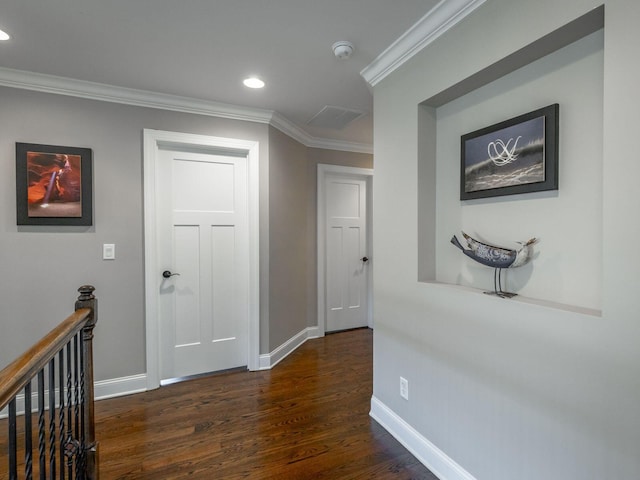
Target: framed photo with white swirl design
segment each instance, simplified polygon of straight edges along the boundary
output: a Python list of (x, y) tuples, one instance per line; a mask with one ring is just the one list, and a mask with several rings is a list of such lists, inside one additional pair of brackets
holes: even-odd
[(558, 190), (558, 142), (559, 104), (553, 104), (545, 107), (466, 134), (461, 137), (460, 199), (465, 200), (552, 190)]

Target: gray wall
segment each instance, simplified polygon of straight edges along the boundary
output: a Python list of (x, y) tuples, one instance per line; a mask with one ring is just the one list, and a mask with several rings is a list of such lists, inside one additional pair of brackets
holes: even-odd
[(313, 148), (309, 148), (308, 152), (307, 167), (307, 216), (309, 220), (307, 224), (307, 258), (312, 259), (308, 267), (307, 294), (307, 310), (308, 326), (317, 325), (317, 314), (318, 310), (317, 299), (317, 278), (318, 274), (316, 258), (317, 252), (317, 173), (319, 164), (337, 165), (369, 169), (373, 168), (373, 156), (368, 154)]
[[(640, 333), (637, 267), (640, 256), (632, 241), (640, 235), (640, 223), (636, 220), (640, 199), (635, 193), (640, 166), (634, 155), (640, 98), (636, 93), (640, 78), (636, 48), (639, 43), (640, 4), (634, 0), (605, 1), (604, 47), (587, 48), (583, 56), (561, 58), (557, 65), (558, 71), (588, 65), (587, 78), (558, 78), (555, 68), (547, 72), (558, 88), (557, 95), (568, 95), (561, 137), (564, 184), (555, 197), (512, 198), (441, 208), (448, 194), (457, 195), (458, 184), (447, 185), (441, 162), (457, 153), (442, 144), (444, 130), (464, 129), (478, 112), (471, 99), (446, 106), (441, 112), (425, 111), (420, 104), (586, 13), (602, 2), (587, 0), (554, 1), (488, 0), (482, 7), (375, 87), (374, 254), (377, 262), (374, 271), (374, 396), (478, 480), (498, 480), (640, 478), (640, 415), (640, 350), (637, 346)], [(506, 301), (481, 294), (483, 277), (471, 279), (479, 289), (437, 282), (438, 257), (445, 254), (453, 225), (459, 229), (472, 222), (478, 230), (499, 208), (512, 209), (512, 202), (520, 202), (535, 215), (533, 224), (510, 216), (511, 228), (534, 229), (548, 203), (564, 208), (550, 210), (561, 235), (555, 239), (548, 223), (540, 224), (547, 232), (532, 267), (534, 273), (554, 283), (555, 266), (543, 257), (552, 251), (558, 263), (571, 256), (574, 248), (591, 254), (582, 261), (593, 262), (588, 278), (578, 269), (561, 273), (573, 289), (584, 283), (595, 308), (585, 313), (580, 295), (570, 295), (574, 306), (557, 305), (557, 297), (535, 301)], [(516, 108), (526, 112), (529, 102), (554, 93), (553, 85), (524, 92), (516, 99), (497, 90), (481, 101), (498, 110)], [(583, 175), (576, 159), (580, 126), (590, 151), (584, 153), (589, 169), (585, 178), (600, 199), (596, 204), (573, 184)], [(573, 236), (571, 208), (562, 204), (568, 194), (586, 212), (577, 212), (592, 234)], [(410, 381), (410, 401), (399, 398), (398, 378), (402, 375)], [(441, 124), (440, 113), (467, 125)], [(427, 152), (437, 151), (428, 165), (420, 165)], [(482, 205), (476, 217), (469, 215), (469, 206)], [(572, 94), (586, 91), (583, 104)], [(541, 282), (536, 294), (546, 297)], [(528, 86), (529, 77), (517, 88)], [(533, 80), (538, 87), (546, 80)], [(488, 115), (500, 115), (488, 108)], [(602, 91), (600, 99), (593, 87)]]
[(372, 155), (304, 147), (271, 126), (270, 131), (270, 171), (269, 180), (270, 198), (269, 202), (270, 218), (270, 293), (269, 316), (270, 320), (269, 341), (269, 351), (273, 350), (290, 338), (306, 328), (317, 325), (317, 263), (316, 259), (317, 243), (317, 164), (327, 164), (367, 168), (372, 168)]
[[(3, 275), (0, 281), (0, 365), (7, 364), (70, 313), (73, 307), (77, 287), (86, 283), (95, 284), (100, 306), (95, 345), (97, 381), (145, 373), (142, 154), (142, 131), (146, 128), (260, 141), (260, 213), (261, 353), (267, 353), (309, 325), (315, 325), (315, 313), (309, 319), (306, 303), (315, 292), (307, 287), (308, 267), (308, 223), (315, 224), (315, 211), (309, 208), (308, 188), (316, 189), (314, 181), (308, 178), (307, 159), (313, 152), (268, 125), (128, 106), (0, 87), (0, 166), (4, 174), (0, 176), (0, 257)], [(15, 142), (91, 147), (94, 157), (94, 225), (90, 227), (17, 227), (15, 215)], [(102, 261), (102, 243), (116, 243), (116, 261)], [(339, 151), (328, 155), (336, 164), (341, 162)]]
[(269, 341), (269, 352), (307, 327), (306, 310), (307, 295), (306, 284), (308, 261), (306, 257), (307, 236), (306, 227), (307, 220), (306, 199), (306, 152), (307, 148), (270, 126), (270, 173), (269, 177), (270, 241), (269, 250), (270, 272), (270, 293), (269, 316), (270, 320)]

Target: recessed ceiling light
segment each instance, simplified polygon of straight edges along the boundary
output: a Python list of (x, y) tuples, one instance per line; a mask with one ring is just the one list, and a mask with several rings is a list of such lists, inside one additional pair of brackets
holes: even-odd
[(5, 41), (10, 39), (10, 35), (5, 32), (2, 30), (0, 30), (0, 41)]
[(243, 80), (243, 83), (246, 87), (254, 89), (259, 89), (264, 87), (265, 85), (264, 81), (256, 77), (250, 77)]

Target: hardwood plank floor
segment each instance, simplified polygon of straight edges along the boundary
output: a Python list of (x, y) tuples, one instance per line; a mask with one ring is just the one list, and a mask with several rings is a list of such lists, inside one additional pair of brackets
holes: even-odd
[(236, 372), (203, 377), (162, 387), (154, 391), (96, 402), (96, 431), (100, 446), (100, 479), (274, 479), (293, 480), (316, 479), (438, 479), (368, 415), (372, 390), (372, 332), (366, 328), (332, 335), (308, 341), (272, 370), (256, 372)]

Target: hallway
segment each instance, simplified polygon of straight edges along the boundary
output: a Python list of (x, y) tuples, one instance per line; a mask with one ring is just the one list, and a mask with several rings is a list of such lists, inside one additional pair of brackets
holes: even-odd
[(414, 479), (437, 480), (434, 476), (368, 415), (372, 389), (372, 330), (359, 329), (308, 341), (270, 371), (228, 373), (195, 379), (163, 387), (155, 391), (97, 402), (96, 427), (100, 448), (101, 477), (107, 479), (181, 479), (185, 478), (212, 479)]

